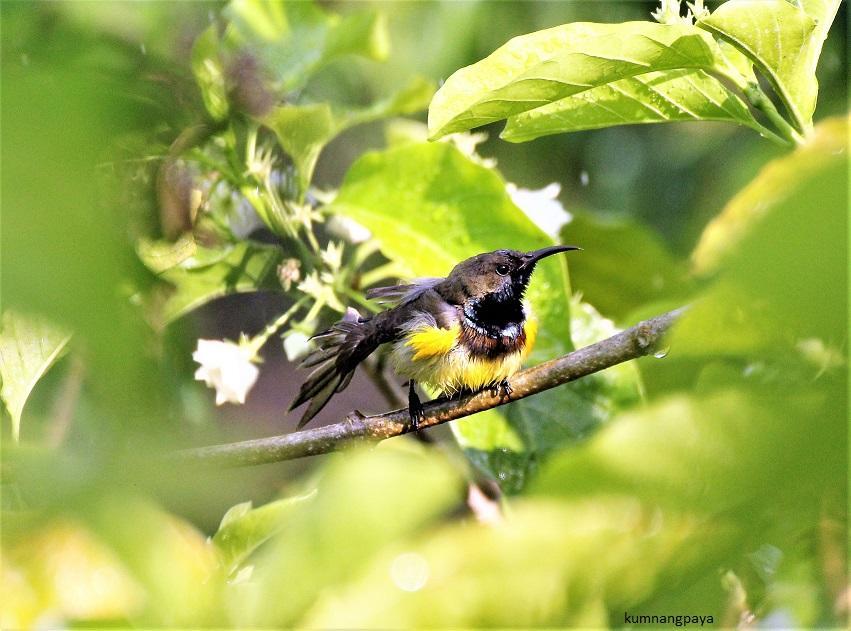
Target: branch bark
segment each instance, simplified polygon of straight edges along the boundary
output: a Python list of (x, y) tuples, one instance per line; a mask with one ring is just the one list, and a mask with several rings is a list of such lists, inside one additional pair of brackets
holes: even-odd
[[(626, 361), (650, 354), (659, 348), (663, 337), (682, 312), (681, 308), (644, 321), (616, 335), (563, 356), (520, 372), (511, 379), (512, 393), (510, 400), (492, 395), (486, 391), (456, 399), (434, 401), (425, 404), (425, 417), (420, 423), (421, 430), (521, 399), (592, 374)], [(350, 413), (342, 422), (317, 428), (271, 437), (184, 450), (175, 453), (172, 457), (180, 461), (200, 463), (217, 466), (243, 466), (269, 463), (328, 453), (358, 442), (375, 442), (407, 433), (410, 429), (407, 408), (367, 417), (356, 411)]]

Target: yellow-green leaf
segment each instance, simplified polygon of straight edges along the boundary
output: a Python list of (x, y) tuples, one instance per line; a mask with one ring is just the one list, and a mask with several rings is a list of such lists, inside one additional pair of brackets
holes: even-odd
[(746, 54), (771, 82), (787, 109), (796, 128), (803, 132), (810, 128), (818, 90), (815, 67), (827, 29), (833, 18), (826, 1), (822, 7), (822, 23), (816, 31), (816, 21), (801, 7), (785, 0), (737, 0), (724, 3), (710, 15), (697, 21), (697, 25), (718, 36), (727, 40)]
[(0, 334), (0, 377), (2, 381), (0, 388), (0, 396), (10, 416), (13, 440), (17, 442), (19, 438), (22, 412), (28, 397), (38, 381), (49, 369), (62, 354), (70, 337), (68, 333), (53, 325), (43, 318), (24, 315), (8, 310), (3, 313)]
[(718, 46), (708, 34), (690, 25), (668, 25), (645, 22), (628, 22), (619, 24), (572, 23), (514, 38), (488, 57), (453, 74), (435, 95), (429, 110), (429, 130), (432, 138), (468, 129), (537, 108), (570, 96), (627, 78), (651, 72), (687, 68), (717, 69), (721, 72), (735, 75), (735, 71), (720, 55)]

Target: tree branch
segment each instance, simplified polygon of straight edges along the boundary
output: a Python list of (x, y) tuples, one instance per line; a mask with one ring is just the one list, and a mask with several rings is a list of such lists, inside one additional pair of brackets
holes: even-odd
[[(342, 422), (322, 427), (272, 437), (184, 450), (174, 453), (173, 458), (185, 462), (194, 462), (219, 466), (241, 466), (262, 464), (333, 452), (355, 442), (378, 441), (407, 433), (410, 428), (407, 408), (378, 415), (366, 416), (357, 411), (350, 413)], [(684, 310), (678, 309), (642, 322), (614, 336), (571, 353), (520, 372), (511, 379), (512, 393), (510, 401), (518, 400), (578, 379), (626, 361), (650, 354), (658, 348), (664, 335)], [(437, 425), (505, 404), (508, 400), (484, 391), (457, 399), (433, 401), (425, 404), (425, 415), (419, 425), (421, 429)]]

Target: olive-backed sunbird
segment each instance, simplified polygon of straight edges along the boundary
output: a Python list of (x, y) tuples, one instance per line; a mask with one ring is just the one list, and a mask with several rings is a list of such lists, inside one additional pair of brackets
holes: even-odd
[(298, 427), (302, 427), (324, 407), (332, 396), (348, 387), (357, 365), (383, 344), (392, 344), (390, 358), (395, 371), (409, 380), (409, 411), (412, 425), (416, 430), (424, 410), (415, 390), (415, 382), (427, 384), (449, 396), (460, 391), (500, 390), (506, 397), (512, 393), (508, 379), (518, 371), (534, 344), (537, 331), (537, 323), (523, 297), (536, 263), (547, 256), (581, 248), (559, 245), (524, 253), (512, 250), (500, 250), (476, 255), (457, 264), (445, 278), (418, 279), (409, 284), (378, 288), (366, 293), (390, 308), (369, 317), (360, 317), (354, 309), (328, 330), (313, 337), (317, 347), (303, 359), (300, 366), (313, 369), (289, 410), (310, 401)]

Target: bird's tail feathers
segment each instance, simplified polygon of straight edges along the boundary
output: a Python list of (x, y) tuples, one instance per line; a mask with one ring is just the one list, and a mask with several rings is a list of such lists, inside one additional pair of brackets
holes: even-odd
[(289, 411), (309, 401), (310, 402), (297, 426), (301, 428), (321, 411), (335, 393), (339, 393), (349, 385), (357, 365), (371, 353), (378, 345), (371, 337), (371, 327), (360, 319), (356, 311), (350, 310), (343, 319), (324, 332), (312, 337), (318, 346), (302, 360), (300, 366), (313, 369), (290, 406)]

